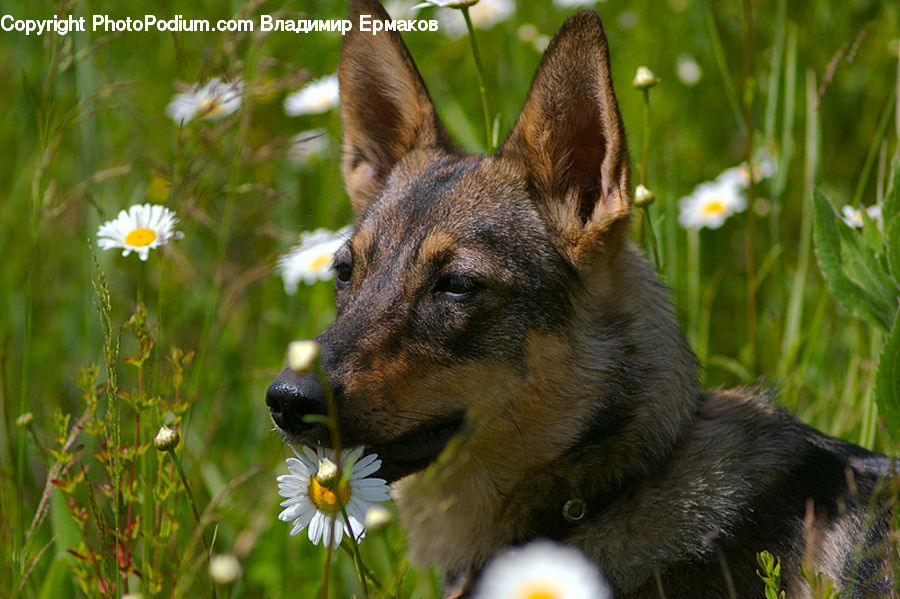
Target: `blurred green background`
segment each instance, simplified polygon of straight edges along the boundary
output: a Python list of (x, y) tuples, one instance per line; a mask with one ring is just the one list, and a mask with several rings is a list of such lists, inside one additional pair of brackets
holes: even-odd
[[(281, 367), (289, 340), (316, 335), (334, 316), (330, 282), (319, 282), (288, 296), (273, 266), (304, 229), (342, 227), (353, 218), (339, 175), (340, 111), (293, 117), (284, 114), (282, 99), (308, 80), (334, 73), (342, 39), (338, 33), (88, 33), (61, 36), (0, 32), (0, 400), (0, 521), (3, 543), (0, 587), (19, 589), (24, 597), (75, 591), (67, 550), (79, 537), (61, 490), (52, 491), (49, 516), (24, 540), (41, 501), (56, 435), (54, 413), (82, 414), (85, 400), (72, 378), (89, 363), (103, 364), (104, 335), (95, 306), (91, 249), (99, 225), (133, 203), (163, 203), (178, 213), (184, 238), (152, 253), (148, 261), (95, 250), (110, 287), (114, 327), (133, 314), (139, 289), (148, 311), (155, 348), (143, 372), (147, 394), (167, 394), (172, 371), (166, 359), (173, 347), (196, 353), (181, 390), (190, 403), (181, 426), (183, 462), (199, 505), (208, 507), (216, 551), (237, 553), (245, 570), (231, 597), (311, 597), (320, 584), (323, 553), (279, 523), (275, 478), (289, 452), (273, 429), (263, 400), (266, 386)], [(805, 166), (817, 158), (815, 182), (838, 204), (875, 203), (885, 178), (880, 165), (896, 151), (900, 4), (886, 0), (784, 2), (754, 1), (748, 46), (743, 3), (694, 0), (608, 0), (592, 4), (605, 22), (617, 91), (635, 164), (634, 181), (644, 180), (657, 196), (651, 210), (676, 311), (703, 357), (707, 386), (760, 383), (781, 390), (781, 403), (826, 432), (895, 453), (871, 409), (871, 377), (881, 337), (834, 303), (812, 258), (801, 282), (797, 338), (784, 347), (787, 311), (804, 247), (801, 222), (807, 197)], [(677, 199), (746, 157), (743, 102), (750, 103), (755, 143), (779, 158), (780, 177), (761, 183), (752, 238), (759, 277), (757, 352), (749, 349), (746, 312), (746, 216), (735, 216), (720, 230), (700, 232), (699, 280), (691, 283), (684, 231), (677, 224)], [(499, 115), (501, 139), (518, 114), (540, 56), (540, 35), (552, 35), (572, 9), (545, 2), (518, 2), (509, 18), (478, 32), (491, 106)], [(466, 150), (483, 150), (482, 117), (469, 41), (439, 31), (403, 34), (443, 119)], [(281, 14), (287, 18), (342, 19), (344, 2), (97, 1), (52, 3), (0, 2), (0, 14), (35, 19), (67, 14), (211, 19)], [(219, 121), (194, 120), (180, 128), (164, 114), (178, 83), (194, 84), (215, 76), (247, 83), (241, 111)], [(368, 563), (396, 583), (399, 596), (437, 596), (435, 576), (415, 568), (404, 577), (403, 530), (394, 525), (363, 543)], [(649, 66), (662, 81), (650, 91), (650, 136), (647, 173), (640, 173), (644, 100), (630, 82), (639, 64)], [(330, 151), (304, 165), (290, 157), (290, 136), (315, 127), (329, 131)], [(171, 508), (183, 516), (184, 529), (161, 541), (174, 553), (189, 541), (190, 513), (183, 498)], [(202, 567), (163, 561), (169, 582), (160, 595), (170, 596), (177, 577), (201, 577)], [(341, 554), (333, 596), (348, 596), (354, 586), (351, 561)], [(166, 415), (160, 410), (137, 426), (141, 443), (149, 442)], [(85, 433), (77, 463), (92, 464), (97, 442)], [(119, 387), (138, 386), (136, 369), (120, 365)], [(122, 430), (134, 431), (134, 413), (122, 408)], [(135, 340), (123, 335), (122, 357), (135, 352)], [(23, 410), (35, 416), (29, 428), (15, 425)], [(87, 507), (91, 494), (83, 488), (70, 497)], [(107, 485), (96, 464), (86, 478)], [(392, 3), (397, 18), (413, 3)], [(677, 71), (691, 62), (694, 78)], [(133, 573), (128, 589), (142, 588)]]

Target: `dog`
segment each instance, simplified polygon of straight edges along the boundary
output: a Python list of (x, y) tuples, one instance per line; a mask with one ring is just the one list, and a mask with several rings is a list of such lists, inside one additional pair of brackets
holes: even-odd
[[(617, 597), (756, 597), (764, 594), (755, 557), (765, 549), (780, 559), (782, 583), (789, 597), (813, 597), (810, 580), (833, 581), (846, 597), (897, 595), (892, 565), (897, 555), (889, 540), (896, 499), (895, 466), (888, 458), (822, 434), (775, 406), (767, 393), (753, 389), (706, 391), (699, 387), (696, 360), (672, 314), (666, 292), (650, 265), (627, 237), (632, 199), (629, 156), (610, 71), (607, 43), (599, 16), (587, 9), (567, 19), (546, 50), (515, 126), (495, 155), (469, 155), (457, 148), (439, 119), (420, 74), (398, 32), (348, 32), (338, 67), (344, 135), (342, 171), (356, 217), (353, 235), (334, 257), (337, 318), (319, 337), (322, 369), (332, 390), (344, 445), (363, 445), (384, 460), (379, 476), (395, 484), (412, 557), (446, 572), (449, 593), (467, 597), (486, 562), (501, 550), (539, 537), (574, 545), (598, 564)], [(289, 444), (330, 444), (326, 426), (303, 418), (327, 413), (324, 387), (315, 376), (285, 369), (268, 388), (266, 400), (277, 428)], [(350, 0), (349, 20), (390, 18), (375, 0)]]

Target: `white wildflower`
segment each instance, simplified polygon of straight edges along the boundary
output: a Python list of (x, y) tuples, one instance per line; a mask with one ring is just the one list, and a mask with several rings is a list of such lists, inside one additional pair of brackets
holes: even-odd
[(679, 200), (679, 223), (684, 227), (690, 229), (699, 229), (704, 227), (712, 229), (716, 229), (722, 226), (727, 218), (735, 213), (743, 211), (746, 207), (746, 202), (742, 194), (740, 187), (730, 182), (715, 181), (703, 183), (697, 186), (691, 195)]
[[(296, 456), (286, 459), (290, 474), (278, 476), (279, 494), (286, 498), (280, 505), (285, 508), (278, 516), (279, 520), (292, 523), (290, 534), (295, 536), (308, 527), (308, 539), (316, 545), (322, 540), (325, 545), (338, 546), (345, 533), (358, 540), (365, 536), (364, 522), (369, 508), (377, 502), (389, 500), (389, 487), (383, 479), (369, 477), (380, 469), (381, 461), (375, 454), (363, 455), (363, 448), (359, 447), (344, 452), (341, 459), (343, 475), (339, 481), (334, 467), (327, 470), (322, 465), (333, 464), (333, 450), (319, 448), (315, 451), (304, 446), (300, 452), (293, 450)], [(346, 512), (347, 520), (342, 512)]]
[[(862, 207), (854, 208), (848, 205), (841, 207), (842, 219), (848, 226), (855, 228), (862, 228), (864, 224), (862, 213)], [(876, 204), (865, 208), (866, 214), (879, 228), (882, 226), (882, 214), (880, 205)]]
[[(473, 27), (477, 29), (489, 29), (495, 25), (510, 18), (515, 11), (515, 4), (513, 0), (481, 0), (468, 8)], [(465, 21), (459, 10), (448, 8), (441, 8), (436, 14), (442, 29), (447, 36), (455, 39), (460, 38), (467, 33)]]
[(133, 251), (145, 262), (148, 258), (150, 249), (154, 249), (166, 244), (169, 240), (182, 238), (183, 234), (174, 230), (178, 220), (174, 212), (161, 205), (142, 204), (144, 205), (133, 205), (127, 210), (121, 210), (114, 220), (103, 223), (98, 230), (98, 246), (103, 249), (123, 248), (122, 256), (127, 256)]
[(510, 550), (488, 563), (474, 594), (475, 599), (513, 599), (537, 597), (544, 599), (610, 599), (612, 595), (596, 564), (590, 561), (576, 548), (545, 541), (536, 541), (522, 547)]
[(224, 81), (218, 78), (211, 78), (206, 83), (196, 85), (184, 92), (176, 94), (166, 108), (166, 115), (181, 125), (196, 117), (213, 120), (223, 118), (237, 111), (241, 104), (244, 84), (242, 80)]
[(284, 101), (284, 111), (290, 116), (294, 116), (323, 113), (339, 105), (339, 86), (337, 74), (332, 74), (308, 83), (301, 89), (288, 95)]
[(329, 280), (332, 276), (332, 266), (335, 253), (351, 235), (352, 229), (348, 226), (334, 232), (324, 229), (301, 233), (300, 243), (279, 259), (276, 269), (282, 276), (286, 293), (294, 294), (300, 281), (310, 284), (320, 280)]

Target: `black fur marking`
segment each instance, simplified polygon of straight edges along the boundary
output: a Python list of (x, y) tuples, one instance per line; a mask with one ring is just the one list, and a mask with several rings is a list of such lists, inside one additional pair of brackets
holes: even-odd
[[(663, 575), (665, 595), (671, 599), (694, 597), (698, 588), (703, 588), (707, 596), (728, 596), (725, 568), (740, 596), (744, 593), (761, 594), (762, 584), (756, 573), (756, 554), (766, 549), (782, 561), (782, 571), (799, 568), (804, 555), (804, 521), (810, 499), (814, 507), (816, 521), (827, 524), (834, 522), (850, 507), (861, 505), (864, 512), (878, 477), (871, 472), (855, 470), (847, 459), (851, 456), (875, 459), (875, 455), (849, 444), (829, 438), (812, 428), (795, 421), (783, 412), (782, 417), (784, 426), (802, 430), (794, 432), (807, 438), (801, 455), (780, 474), (774, 483), (757, 491), (756, 498), (744, 506), (742, 517), (735, 527), (708, 541), (713, 549), (704, 562), (698, 562), (690, 556), (683, 562), (672, 565)], [(856, 572), (844, 572), (841, 580), (836, 581), (849, 597), (861, 597), (869, 593), (888, 594), (892, 583), (877, 571), (881, 561), (865, 557), (866, 548), (871, 550), (883, 536), (888, 523), (884, 515), (879, 515), (864, 533), (859, 548), (848, 547), (842, 563), (859, 563)], [(847, 487), (847, 474), (853, 475), (858, 494), (854, 495)], [(643, 590), (656, 589), (656, 581), (651, 581)], [(856, 548), (863, 552), (855, 556)]]

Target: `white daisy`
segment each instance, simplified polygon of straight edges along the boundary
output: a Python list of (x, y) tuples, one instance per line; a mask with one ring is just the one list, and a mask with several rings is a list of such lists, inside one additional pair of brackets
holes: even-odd
[(240, 107), (243, 90), (243, 81), (239, 79), (234, 81), (224, 82), (218, 78), (212, 78), (203, 84), (197, 84), (185, 92), (176, 94), (166, 108), (166, 114), (181, 126), (195, 117), (213, 120), (221, 119), (237, 111)]
[[(739, 165), (725, 169), (715, 180), (721, 184), (739, 186), (742, 190), (749, 187), (750, 179), (750, 169), (745, 161)], [(755, 183), (770, 177), (774, 174), (777, 165), (774, 159), (766, 156), (755, 162), (753, 166), (753, 179)]]
[[(848, 205), (841, 207), (842, 219), (846, 224), (852, 228), (862, 228), (864, 224), (862, 213), (862, 207), (854, 208)], [(880, 228), (882, 223), (881, 205), (876, 204), (865, 208), (867, 216)]]
[(301, 89), (288, 95), (284, 101), (284, 111), (290, 116), (297, 116), (307, 114), (316, 114), (325, 112), (338, 105), (339, 101), (339, 86), (337, 74), (332, 74), (308, 83)]
[(334, 232), (322, 228), (309, 232), (303, 232), (300, 236), (300, 243), (285, 254), (278, 261), (276, 269), (281, 275), (284, 281), (285, 292), (289, 294), (295, 294), (299, 281), (310, 284), (320, 280), (329, 280), (332, 276), (331, 269), (335, 253), (351, 235), (353, 229), (348, 226)]
[(487, 565), (475, 594), (475, 599), (511, 599), (530, 598), (553, 599), (609, 599), (612, 594), (597, 566), (574, 547), (561, 545), (546, 541), (535, 541), (521, 548), (514, 549), (494, 559)]
[[(277, 476), (279, 495), (286, 498), (280, 505), (285, 508), (278, 516), (279, 520), (292, 523), (290, 534), (294, 536), (309, 526), (308, 538), (314, 545), (323, 540), (325, 545), (338, 546), (344, 534), (351, 534), (357, 541), (365, 536), (364, 523), (369, 508), (377, 502), (389, 500), (389, 487), (383, 479), (367, 478), (381, 468), (381, 460), (374, 454), (363, 456), (362, 446), (342, 453), (343, 486), (336, 479), (336, 467), (332, 460), (334, 451), (318, 447), (316, 451), (304, 446), (301, 452), (294, 450), (296, 456), (286, 460), (290, 474)], [(345, 520), (340, 510), (342, 504), (350, 521)], [(334, 527), (334, 536), (332, 544), (332, 520)], [(340, 488), (339, 496), (334, 487)]]
[[(480, 0), (479, 2), (469, 7), (469, 16), (473, 26), (477, 29), (489, 29), (498, 23), (508, 19), (515, 10), (514, 0)], [(446, 35), (452, 38), (460, 38), (467, 33), (465, 21), (460, 11), (449, 8), (441, 8), (436, 14)], [(432, 2), (428, 2), (429, 5), (437, 5)]]
[(324, 129), (315, 129), (304, 131), (291, 138), (288, 154), (289, 158), (296, 164), (300, 166), (305, 166), (311, 164), (318, 158), (326, 154), (331, 147), (330, 138)]
[(388, 0), (384, 5), (385, 11), (395, 19), (407, 15), (412, 9), (411, 3), (407, 0)]
[(134, 205), (127, 210), (121, 210), (115, 220), (104, 222), (98, 229), (98, 245), (103, 249), (123, 248), (122, 256), (127, 256), (134, 250), (143, 262), (148, 259), (149, 251), (166, 244), (169, 240), (182, 238), (183, 234), (173, 229), (179, 220), (174, 212), (161, 205), (148, 204)]
[(735, 213), (743, 211), (746, 207), (746, 202), (742, 194), (741, 188), (730, 180), (724, 181), (716, 181), (702, 183), (697, 186), (691, 195), (679, 200), (679, 222), (681, 226), (690, 229), (700, 229), (704, 227), (716, 229), (722, 226), (727, 218)]

